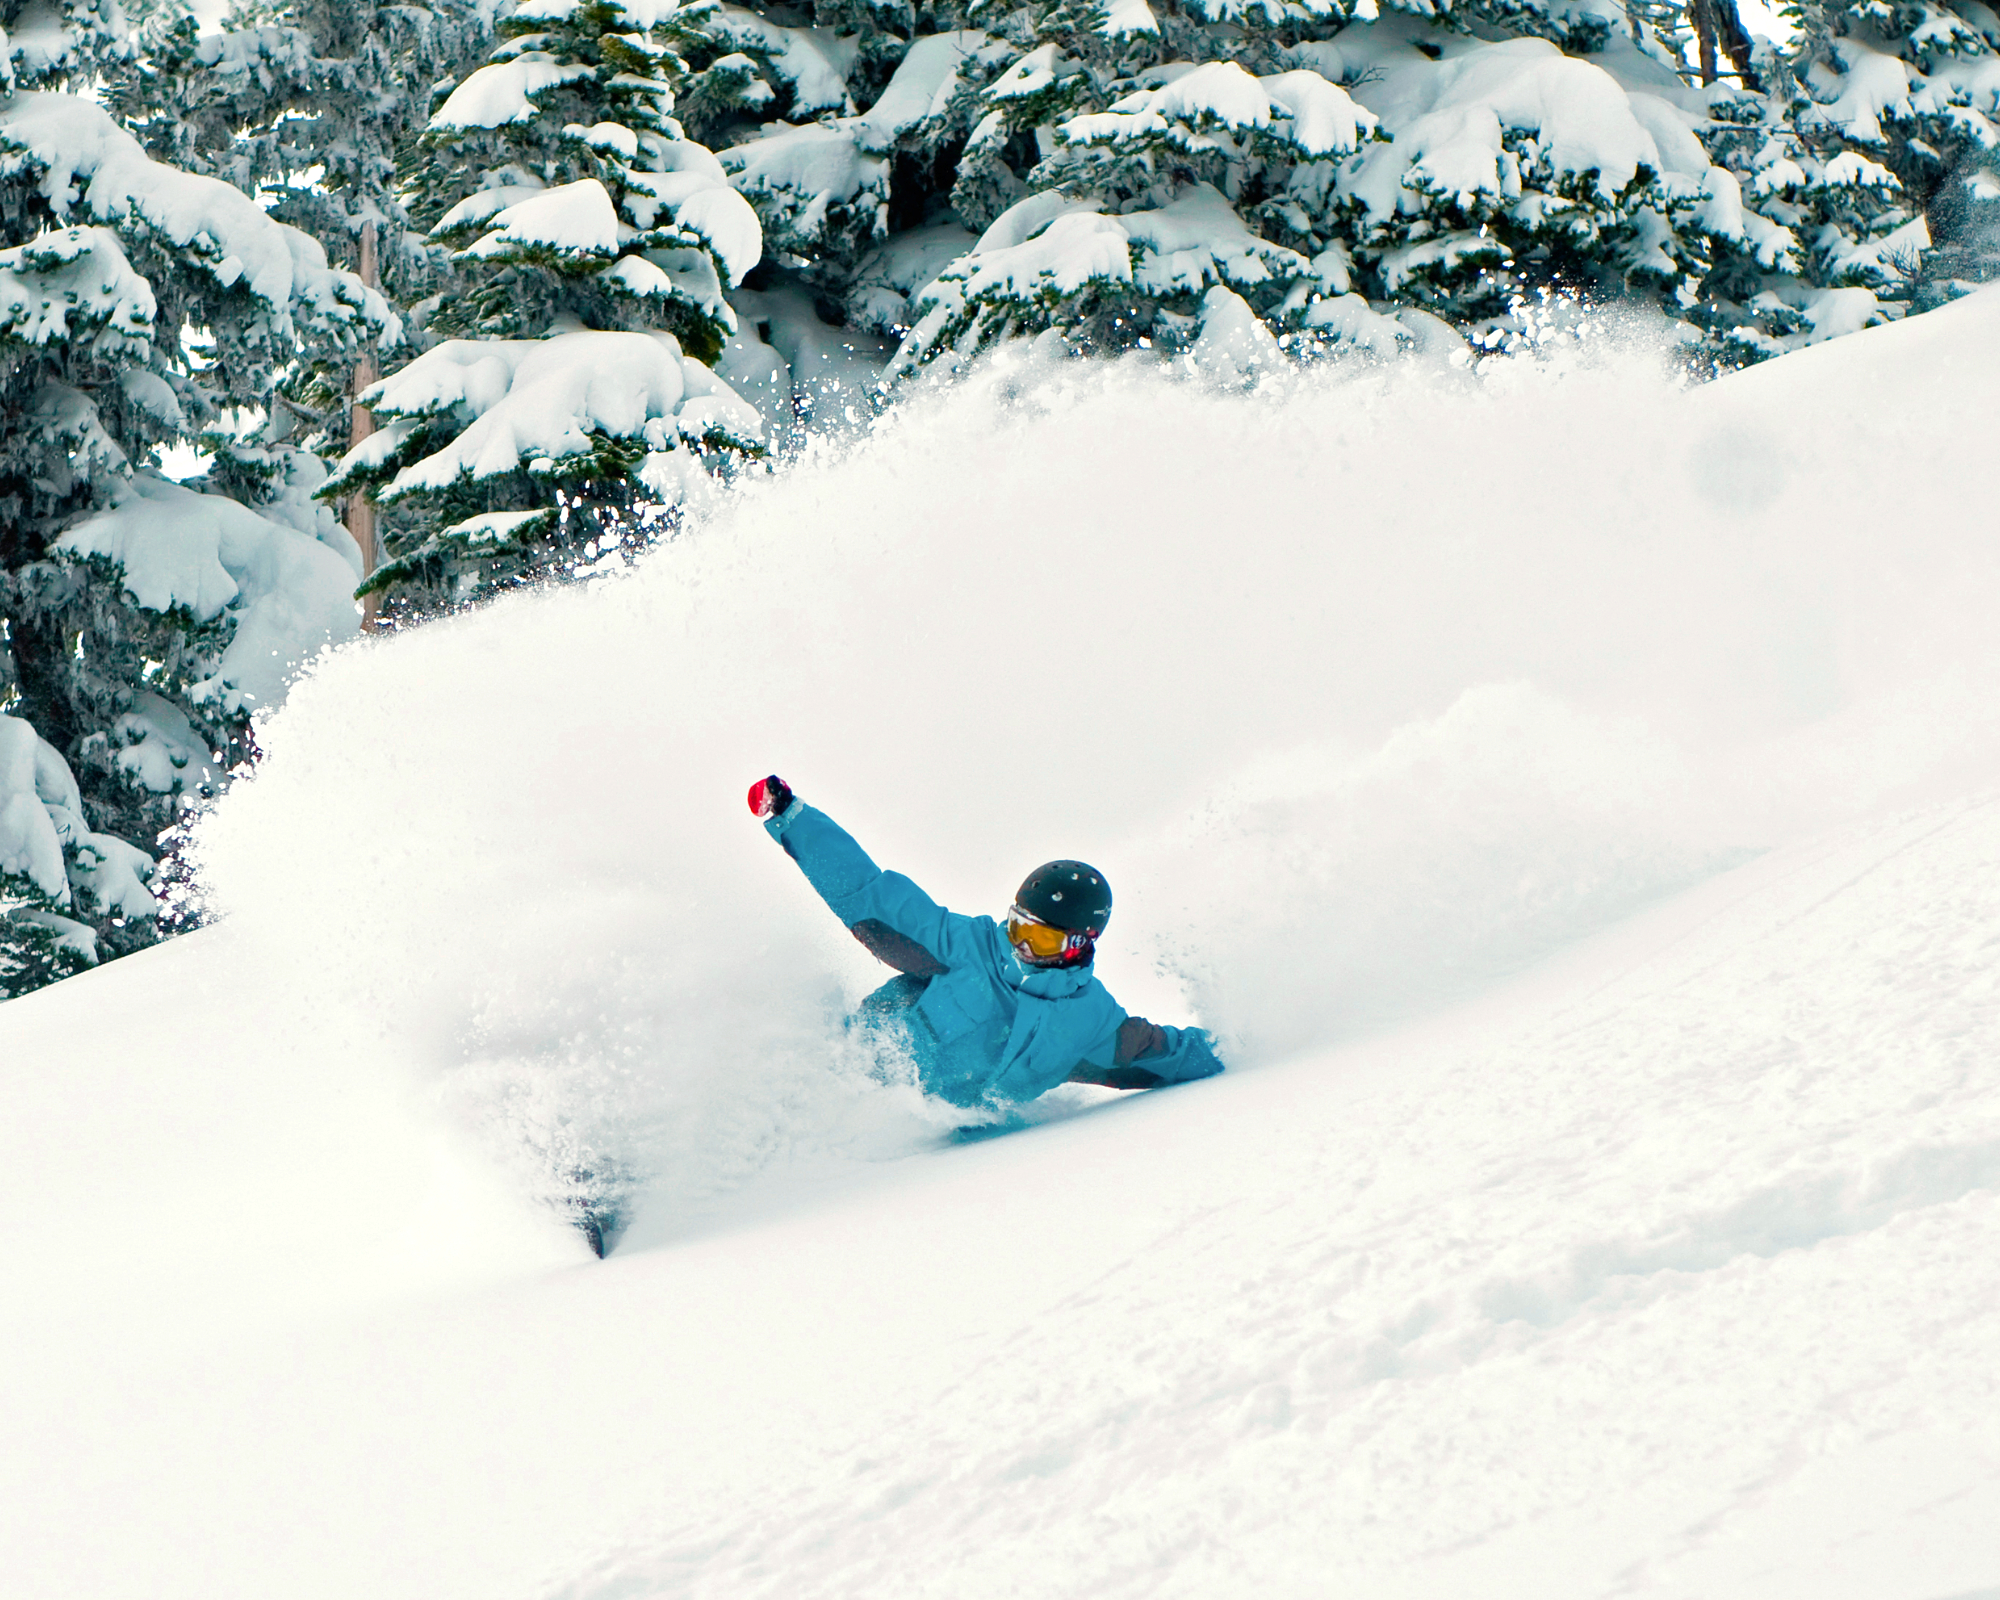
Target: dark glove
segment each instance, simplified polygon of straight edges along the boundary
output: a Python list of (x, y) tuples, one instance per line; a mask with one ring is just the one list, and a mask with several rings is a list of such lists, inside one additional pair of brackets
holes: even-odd
[(793, 791), (785, 781), (774, 774), (758, 781), (750, 787), (747, 798), (749, 808), (756, 817), (762, 820), (781, 815), (790, 807), (794, 799)]

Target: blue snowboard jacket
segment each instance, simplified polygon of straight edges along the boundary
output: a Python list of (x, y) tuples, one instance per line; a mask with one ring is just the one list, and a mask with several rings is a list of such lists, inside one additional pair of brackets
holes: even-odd
[(1194, 1080), (1223, 1071), (1203, 1030), (1159, 1026), (1125, 1013), (1087, 966), (1046, 970), (1021, 964), (998, 921), (947, 912), (903, 874), (882, 871), (851, 836), (819, 810), (795, 799), (784, 813), (764, 823), (837, 916), (877, 956), (904, 973), (863, 1002), (863, 1017), (903, 1028), (926, 1091), (961, 1106), (1026, 1102), (1069, 1080), (1133, 1089)]

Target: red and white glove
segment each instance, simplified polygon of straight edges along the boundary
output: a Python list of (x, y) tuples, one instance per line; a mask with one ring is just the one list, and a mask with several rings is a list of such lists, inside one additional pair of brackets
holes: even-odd
[(783, 779), (774, 774), (754, 783), (748, 791), (747, 802), (752, 814), (761, 820), (783, 815), (794, 801), (793, 791)]

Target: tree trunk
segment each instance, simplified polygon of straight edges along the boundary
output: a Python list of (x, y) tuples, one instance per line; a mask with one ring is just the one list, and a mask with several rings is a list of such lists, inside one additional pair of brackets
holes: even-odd
[(1696, 37), (1698, 48), (1699, 76), (1703, 86), (1713, 85), (1717, 77), (1716, 22), (1711, 0), (1689, 0), (1689, 15)]
[(1705, 0), (1712, 15), (1721, 48), (1731, 62), (1743, 87), (1753, 92), (1760, 90), (1760, 82), (1753, 63), (1753, 44), (1740, 18), (1736, 0)]
[(1748, 90), (1757, 91), (1760, 85), (1753, 63), (1753, 45), (1741, 21), (1735, 0), (1688, 0), (1688, 15), (1697, 40), (1700, 82), (1705, 86), (1712, 85), (1721, 74), (1718, 64), (1718, 46), (1731, 62), (1735, 76)]
[[(347, 505), (347, 526), (360, 549), (362, 576), (364, 581), (378, 566), (376, 511), (371, 494), (365, 488), (350, 498)], [(375, 431), (371, 411), (359, 402), (360, 395), (378, 379), (375, 345), (371, 339), (357, 355), (352, 381), (350, 449), (359, 445)], [(369, 289), (379, 287), (377, 260), (377, 224), (371, 220), (364, 223), (360, 233), (357, 266), (358, 275)], [(376, 628), (380, 609), (380, 594), (371, 593), (362, 600), (364, 631)]]

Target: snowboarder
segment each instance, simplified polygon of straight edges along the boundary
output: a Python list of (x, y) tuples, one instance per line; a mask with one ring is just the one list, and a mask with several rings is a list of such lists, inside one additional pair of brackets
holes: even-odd
[(750, 787), (749, 806), (839, 918), (869, 951), (901, 974), (864, 1000), (860, 1014), (872, 1024), (900, 1029), (928, 1092), (963, 1107), (1027, 1102), (1068, 1081), (1132, 1090), (1190, 1081), (1223, 1071), (1204, 1031), (1163, 1026), (1127, 1014), (1091, 972), (1094, 944), (1109, 919), (1111, 894), (1101, 875), (1079, 861), (1052, 861), (1028, 874), (1004, 922), (945, 911), (904, 875), (881, 870), (846, 832), (773, 774)]

